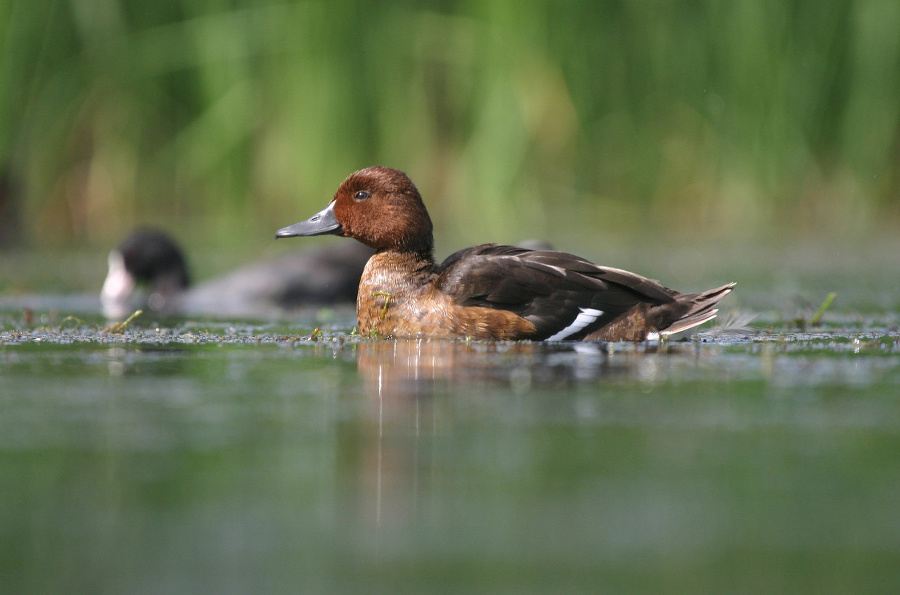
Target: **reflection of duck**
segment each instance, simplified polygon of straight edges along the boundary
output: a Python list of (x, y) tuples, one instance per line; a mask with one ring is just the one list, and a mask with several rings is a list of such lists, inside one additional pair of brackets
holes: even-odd
[(417, 188), (402, 171), (374, 166), (351, 175), (344, 181), (327, 207), (309, 219), (277, 231), (276, 238), (330, 234), (354, 238), (376, 250), (361, 278), (357, 303), (358, 328), (361, 333), (383, 336), (423, 336), (447, 338), (499, 339), (640, 341), (655, 335), (676, 334), (715, 318), (717, 302), (733, 290), (733, 282), (701, 293), (684, 294), (667, 288), (655, 281), (623, 270), (600, 266), (568, 253), (485, 244), (456, 252), (439, 265), (434, 260), (433, 226)]
[(366, 394), (387, 411), (403, 411), (411, 401), (446, 393), (457, 403), (471, 396), (481, 401), (486, 393), (482, 389), (490, 387), (509, 387), (514, 393), (527, 392), (536, 387), (558, 388), (565, 385), (627, 379), (643, 382), (655, 381), (658, 372), (678, 360), (682, 365), (697, 366), (701, 353), (693, 343), (633, 343), (612, 347), (604, 343), (582, 342), (527, 342), (455, 341), (420, 339), (399, 339), (395, 341), (361, 340), (356, 344), (358, 369), (365, 384)]
[(605, 376), (626, 374), (631, 363), (624, 358), (614, 366), (602, 344), (567, 343), (563, 344), (525, 342), (474, 342), (416, 339), (400, 339), (396, 341), (362, 341), (357, 344), (357, 364), (369, 395), (381, 403), (389, 403), (402, 408), (406, 399), (433, 395), (436, 387), (463, 386), (466, 394), (474, 387), (509, 385), (516, 391), (529, 389), (533, 384), (555, 385), (572, 381), (592, 381)]
[[(309, 304), (351, 304), (355, 299), (361, 273), (372, 251), (360, 245), (353, 245), (296, 251), (265, 261), (249, 264), (217, 278), (192, 286), (185, 258), (175, 241), (162, 231), (143, 228), (132, 233), (109, 255), (109, 270), (101, 292), (103, 311), (107, 317), (117, 319), (129, 315), (136, 307), (145, 307), (160, 314), (200, 314), (220, 316), (256, 316)], [(146, 295), (138, 289), (146, 286)]]

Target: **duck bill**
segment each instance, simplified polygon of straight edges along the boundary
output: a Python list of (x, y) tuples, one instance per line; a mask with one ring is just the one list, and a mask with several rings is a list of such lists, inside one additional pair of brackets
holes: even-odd
[(281, 238), (303, 236), (329, 235), (341, 235), (343, 232), (342, 226), (337, 220), (334, 213), (334, 209), (335, 201), (332, 201), (326, 208), (306, 220), (281, 229), (276, 232), (276, 239)]

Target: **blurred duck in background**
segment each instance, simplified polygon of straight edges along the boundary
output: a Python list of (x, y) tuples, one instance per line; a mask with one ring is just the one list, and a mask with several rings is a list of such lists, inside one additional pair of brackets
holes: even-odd
[(307, 250), (294, 251), (265, 261), (248, 264), (222, 276), (192, 286), (185, 257), (176, 242), (167, 233), (154, 229), (139, 229), (127, 236), (118, 247), (111, 251), (108, 258), (108, 273), (101, 291), (101, 302), (104, 315), (110, 319), (122, 319), (140, 308), (146, 308), (160, 315), (264, 316), (308, 305), (354, 305), (360, 278), (372, 250), (354, 242)]

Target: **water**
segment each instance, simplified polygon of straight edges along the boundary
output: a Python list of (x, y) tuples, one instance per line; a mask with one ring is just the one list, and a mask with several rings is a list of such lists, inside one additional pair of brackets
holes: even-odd
[[(298, 324), (182, 321), (163, 327), (139, 319), (121, 335), (104, 331), (96, 319), (34, 318), (28, 326), (14, 310), (3, 317), (0, 338), (0, 579), (6, 592), (549, 592), (890, 592), (900, 585), (900, 333), (889, 319), (847, 320), (803, 333), (757, 321), (754, 335), (704, 333), (685, 343), (634, 345), (368, 341), (329, 329), (311, 339), (312, 318)], [(350, 328), (347, 313), (339, 313), (333, 328)]]

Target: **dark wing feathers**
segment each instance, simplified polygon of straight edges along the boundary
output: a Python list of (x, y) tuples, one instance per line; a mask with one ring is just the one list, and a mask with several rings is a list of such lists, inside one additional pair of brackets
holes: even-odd
[(576, 335), (581, 336), (606, 324), (639, 303), (660, 304), (672, 302), (676, 293), (654, 281), (626, 271), (597, 265), (574, 255), (552, 251), (535, 251), (509, 246), (486, 244), (462, 250), (450, 256), (442, 263), (436, 285), (438, 290), (451, 296), (458, 305), (511, 310), (537, 326), (536, 339), (547, 338), (570, 325), (584, 308), (600, 310), (604, 313)]

